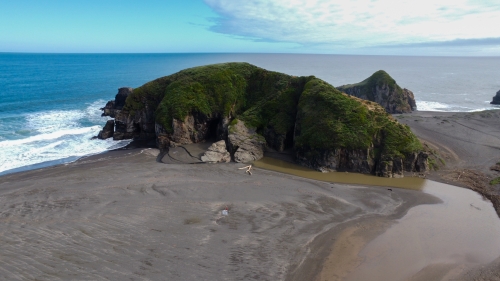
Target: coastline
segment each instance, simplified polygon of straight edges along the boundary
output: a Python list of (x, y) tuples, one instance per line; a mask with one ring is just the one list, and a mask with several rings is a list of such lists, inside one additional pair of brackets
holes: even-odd
[[(164, 267), (176, 272), (169, 280), (180, 280), (203, 273), (206, 280), (220, 280), (218, 274), (231, 278), (249, 279), (253, 276), (266, 280), (302, 280), (336, 275), (342, 281), (361, 264), (360, 252), (416, 206), (440, 202), (436, 197), (417, 191), (399, 189), (388, 197), (388, 191), (383, 188), (334, 184), (258, 169), (259, 177), (250, 177), (236, 169), (241, 164), (191, 165), (159, 163), (158, 151), (137, 142), (126, 147), (82, 158), (70, 163), (0, 176), (0, 200), (6, 200), (0, 218), (6, 227), (1, 232), (3, 238), (28, 229), (31, 237), (20, 235), (26, 246), (16, 251), (14, 240), (4, 239), (1, 260), (11, 259), (28, 264), (18, 252), (34, 254), (27, 247), (36, 245), (33, 238), (38, 235), (43, 247), (52, 257), (46, 262), (34, 255), (35, 265), (28, 265), (28, 275), (65, 279), (70, 272), (59, 269), (40, 269), (62, 263), (84, 276), (97, 279), (96, 272), (103, 273), (111, 280), (119, 280), (119, 275), (110, 275), (109, 268), (118, 269), (148, 279), (157, 280)], [(469, 188), (487, 197), (499, 198), (485, 182), (497, 174), (489, 168), (497, 161), (500, 132), (494, 130), (500, 119), (498, 109), (487, 116), (482, 113), (420, 112), (394, 116), (401, 122), (409, 125), (420, 139), (445, 159), (447, 165), (427, 175), (429, 179)], [(494, 276), (498, 273), (499, 258), (481, 269), (470, 265), (455, 272), (452, 267), (436, 264), (415, 275), (413, 280), (444, 279), (456, 276)], [(60, 247), (85, 242), (98, 247), (85, 253), (80, 246), (73, 246), (68, 254)], [(13, 277), (12, 267), (0, 267), (0, 277)], [(59, 245), (40, 231), (53, 234), (66, 242)], [(89, 264), (88, 259), (105, 259), (105, 265)], [(219, 213), (227, 205), (231, 216), (223, 217)], [(86, 273), (76, 268), (83, 265), (91, 271)], [(186, 241), (181, 238), (187, 233), (194, 236)], [(143, 227), (139, 231), (128, 218)], [(498, 214), (499, 204), (490, 199)], [(178, 270), (187, 265), (198, 269)], [(140, 247), (132, 246), (134, 240), (139, 241)], [(104, 222), (113, 224), (109, 229), (104, 226)], [(123, 258), (123, 254), (132, 254), (131, 258)], [(163, 221), (158, 228), (158, 217)], [(99, 246), (110, 253), (99, 251)], [(469, 135), (472, 127), (476, 134)], [(339, 255), (346, 258), (339, 261)]]
[[(7, 175), (0, 178), (0, 220), (2, 224), (0, 250), (0, 277), (11, 280), (33, 277), (44, 279), (67, 279), (76, 274), (78, 278), (119, 280), (131, 275), (150, 280), (182, 280), (191, 279), (218, 280), (226, 278), (244, 280), (258, 277), (264, 280), (283, 280), (290, 269), (290, 262), (305, 259), (309, 243), (318, 235), (348, 221), (374, 214), (384, 217), (410, 208), (409, 198), (420, 198), (421, 202), (434, 203), (435, 198), (416, 191), (406, 190), (389, 195), (384, 188), (356, 187), (315, 181), (265, 170), (257, 169), (258, 176), (250, 176), (237, 169), (243, 165), (233, 163), (209, 165), (162, 164), (155, 161), (158, 151), (154, 149), (119, 151), (77, 161), (69, 164)], [(223, 208), (228, 208), (229, 216), (220, 215)]]
[[(164, 164), (156, 161), (159, 151), (155, 149), (131, 149), (102, 154), (67, 164), (0, 177), (0, 220), (3, 225), (1, 232), (0, 276), (15, 281), (14, 276), (37, 276), (43, 279), (66, 279), (75, 274), (80, 278), (120, 280), (124, 276), (132, 275), (148, 280), (184, 280), (191, 278), (209, 280), (232, 279), (251, 280), (258, 277), (262, 280), (320, 280), (321, 275), (347, 277), (365, 263), (361, 251), (397, 225), (399, 221), (418, 206), (444, 206), (437, 197), (421, 191), (401, 189), (390, 191), (385, 188), (323, 182), (256, 168), (253, 177), (245, 174), (237, 163), (192, 165), (184, 164)], [(18, 272), (13, 264), (23, 264), (23, 272)], [(474, 266), (468, 265), (464, 271), (476, 273)], [(491, 274), (496, 274), (496, 267), (489, 265)], [(229, 216), (221, 215), (221, 210), (227, 208)], [(335, 262), (339, 254), (343, 257), (341, 264)], [(438, 276), (431, 271), (428, 276)], [(470, 212), (478, 212), (472, 206)]]
[(443, 160), (435, 160), (437, 170), (432, 171), (428, 174), (427, 178), (440, 182), (468, 188), (479, 193), (492, 202), (499, 217), (500, 217), (500, 184), (490, 185), (491, 180), (500, 177), (500, 173), (493, 168), (500, 162), (500, 132), (497, 127), (500, 122), (500, 109), (471, 112), (443, 112), (417, 111), (412, 113), (395, 115), (396, 119), (401, 123), (408, 125), (421, 141), (425, 145)]

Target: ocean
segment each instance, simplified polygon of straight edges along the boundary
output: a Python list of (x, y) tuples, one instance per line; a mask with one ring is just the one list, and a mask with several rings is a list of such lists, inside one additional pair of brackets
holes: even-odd
[(266, 69), (294, 75), (314, 75), (336, 86), (360, 82), (376, 71), (382, 69), (388, 72), (400, 86), (411, 90), (415, 95), (418, 111), (433, 111), (467, 112), (499, 108), (488, 103), (500, 88), (500, 57), (417, 57), (383, 56), (309, 55), (303, 54), (32, 54), (0, 53), (0, 175), (30, 169), (71, 162), (83, 156), (95, 154), (127, 145), (129, 141), (93, 140), (108, 118), (102, 117), (100, 109), (109, 100), (113, 99), (120, 87), (137, 87), (153, 79), (171, 74), (189, 67), (224, 62), (248, 62)]

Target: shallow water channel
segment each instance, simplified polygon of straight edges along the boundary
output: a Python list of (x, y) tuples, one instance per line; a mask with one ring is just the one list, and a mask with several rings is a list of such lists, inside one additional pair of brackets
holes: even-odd
[(500, 221), (490, 202), (483, 199), (481, 195), (471, 190), (423, 179), (408, 177), (397, 179), (390, 179), (352, 173), (322, 173), (276, 159), (265, 158), (254, 163), (256, 167), (295, 175), (307, 178), (330, 182), (403, 188), (418, 190), (440, 198), (443, 202), (439, 204), (421, 205), (414, 207), (403, 217), (390, 226), (385, 232), (366, 244), (358, 254), (359, 265), (347, 275), (346, 280), (448, 280), (456, 277), (471, 267), (488, 264), (500, 256)]

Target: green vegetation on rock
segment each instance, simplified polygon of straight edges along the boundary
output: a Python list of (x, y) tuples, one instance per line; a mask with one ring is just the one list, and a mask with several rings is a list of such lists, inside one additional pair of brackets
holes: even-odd
[(379, 106), (373, 103), (347, 96), (320, 79), (313, 79), (306, 84), (299, 103), (298, 125), (301, 134), (296, 138), (296, 146), (317, 149), (333, 149), (337, 148), (366, 149), (374, 145), (381, 144), (379, 149), (382, 154), (399, 156), (420, 150), (422, 145), (408, 127), (397, 122)]
[[(172, 119), (183, 120), (189, 115), (195, 113), (215, 118), (229, 117), (231, 119), (237, 118), (244, 121), (246, 125), (255, 129), (260, 134), (266, 136), (266, 132), (272, 131), (274, 135), (280, 135), (291, 140), (295, 134), (294, 148), (327, 149), (343, 148), (354, 149), (371, 149), (379, 155), (391, 156), (403, 156), (407, 153), (415, 152), (421, 149), (421, 144), (408, 127), (401, 124), (385, 112), (383, 108), (376, 104), (343, 94), (333, 86), (315, 77), (297, 77), (270, 71), (245, 63), (225, 63), (187, 69), (166, 77), (154, 80), (136, 89), (128, 97), (123, 111), (133, 115), (146, 107), (155, 109), (155, 119), (168, 133), (172, 133)], [(383, 71), (379, 71), (366, 80), (358, 84), (372, 85), (383, 82), (392, 87), (397, 87), (394, 80)]]
[(402, 89), (388, 73), (380, 69), (368, 78), (359, 83), (340, 86), (337, 89), (348, 94), (359, 98), (376, 102), (386, 109), (387, 112), (392, 113), (400, 113), (411, 112), (416, 106), (413, 93), (406, 89)]
[(377, 87), (381, 87), (387, 85), (391, 91), (395, 91), (400, 95), (402, 95), (402, 88), (397, 85), (395, 80), (386, 72), (383, 70), (379, 70), (366, 79), (358, 83), (346, 85), (337, 88), (343, 92), (350, 88), (359, 87), (361, 90), (361, 96), (366, 96), (369, 100), (373, 100), (375, 98), (373, 95), (373, 89)]

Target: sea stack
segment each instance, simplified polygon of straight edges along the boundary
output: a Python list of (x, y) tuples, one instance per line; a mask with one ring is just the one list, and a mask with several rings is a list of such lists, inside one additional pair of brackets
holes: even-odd
[(403, 113), (409, 113), (416, 109), (416, 104), (414, 96), (412, 92), (405, 88), (401, 88), (389, 74), (383, 70), (379, 70), (368, 78), (359, 83), (340, 86), (337, 89), (347, 94), (366, 100), (372, 101), (377, 103), (384, 107), (387, 112), (392, 114)]
[(491, 104), (496, 104), (496, 105), (500, 104), (500, 89), (493, 98), (492, 102), (489, 103)]

